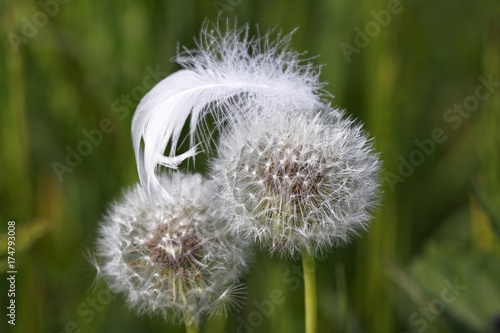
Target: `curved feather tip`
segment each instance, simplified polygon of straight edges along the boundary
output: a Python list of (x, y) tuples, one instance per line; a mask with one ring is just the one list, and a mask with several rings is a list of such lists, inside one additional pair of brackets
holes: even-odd
[[(132, 122), (132, 139), (141, 184), (151, 200), (163, 200), (170, 202), (175, 201), (161, 185), (157, 177), (160, 168), (176, 169), (183, 161), (197, 154), (197, 145), (201, 145), (209, 151), (210, 133), (205, 132), (197, 133), (198, 125), (208, 113), (215, 117), (217, 125), (239, 120), (251, 111), (256, 111), (264, 115), (283, 108), (304, 109), (311, 109), (321, 103), (319, 98), (321, 85), (318, 79), (318, 71), (309, 63), (301, 61), (298, 53), (289, 49), (290, 35), (277, 37), (272, 41), (269, 33), (263, 36), (250, 37), (248, 24), (242, 28), (227, 28), (223, 34), (218, 25), (210, 28), (206, 23), (201, 31), (200, 37), (194, 50), (185, 49), (178, 54), (176, 60), (183, 68), (165, 78), (146, 94), (137, 107)], [(181, 132), (190, 116), (190, 148), (185, 152), (177, 154), (177, 146), (181, 137)], [(170, 143), (168, 155), (163, 154)]]

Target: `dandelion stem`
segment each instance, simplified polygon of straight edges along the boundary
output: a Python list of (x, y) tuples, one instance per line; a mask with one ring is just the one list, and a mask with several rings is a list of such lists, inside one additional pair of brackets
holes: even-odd
[(197, 333), (198, 331), (196, 326), (194, 322), (195, 321), (186, 321), (185, 324), (186, 329), (186, 333)]
[(306, 249), (302, 249), (302, 260), (304, 279), (305, 310), (305, 319), (306, 333), (316, 333), (317, 329), (317, 303), (316, 288), (315, 265), (315, 260), (309, 253)]

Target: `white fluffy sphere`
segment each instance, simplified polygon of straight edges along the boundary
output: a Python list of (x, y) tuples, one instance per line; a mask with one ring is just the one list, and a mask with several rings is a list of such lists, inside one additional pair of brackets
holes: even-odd
[(230, 235), (225, 222), (215, 208), (212, 199), (215, 189), (213, 185), (198, 175), (186, 175), (179, 172), (169, 176), (163, 175), (160, 179), (162, 184), (176, 200), (176, 204), (151, 203), (141, 186), (137, 185), (124, 193), (123, 198), (112, 205), (103, 221), (99, 232), (97, 257), (102, 263), (100, 269), (113, 291), (124, 295), (130, 307), (134, 309), (140, 314), (160, 314), (173, 323), (179, 320), (198, 323), (202, 315), (212, 310), (223, 302), (231, 302), (231, 295), (245, 265), (246, 242)]
[(365, 228), (370, 217), (370, 211), (378, 202), (377, 190), (379, 186), (378, 175), (380, 163), (371, 143), (361, 128), (348, 119), (343, 119), (342, 113), (326, 106), (321, 111), (267, 110), (248, 117), (232, 125), (221, 138), (218, 157), (212, 164), (212, 178), (220, 185), (220, 198), (226, 214), (232, 218), (231, 228), (236, 233), (255, 240), (272, 253), (293, 256), (304, 249), (314, 255), (329, 247), (347, 242), (361, 229)]

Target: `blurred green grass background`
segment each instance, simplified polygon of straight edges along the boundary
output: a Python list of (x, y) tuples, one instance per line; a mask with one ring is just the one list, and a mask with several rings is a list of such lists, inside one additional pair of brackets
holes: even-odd
[[(182, 332), (185, 328), (164, 324), (160, 318), (140, 318), (126, 308), (120, 296), (110, 299), (105, 286), (91, 286), (95, 273), (83, 254), (93, 247), (98, 222), (110, 202), (138, 179), (130, 138), (130, 122), (136, 105), (149, 85), (179, 68), (171, 62), (178, 44), (194, 47), (194, 40), (204, 19), (237, 18), (239, 23), (258, 24), (261, 32), (277, 26), (287, 32), (299, 26), (291, 44), (295, 49), (316, 57), (311, 61), (322, 66), (322, 79), (328, 83), (325, 88), (335, 96), (331, 103), (366, 123), (384, 162), (384, 198), (368, 232), (349, 246), (329, 252), (318, 265), (319, 332), (500, 332), (500, 251), (499, 247), (500, 211), (500, 2), (495, 0), (475, 1), (371, 1), (355, 0), (303, 1), (224, 0), (216, 1), (97, 1), (55, 0), (27, 1), (1, 0), (0, 9), (1, 42), (0, 47), (0, 250), (2, 272), (7, 270), (6, 246), (7, 221), (16, 220), (17, 242), (16, 326), (8, 325), (5, 310), (8, 303), (6, 274), (1, 274), (1, 332)], [(202, 332), (303, 332), (303, 302), (300, 261), (282, 260), (259, 253), (246, 279), (248, 294), (244, 309), (225, 320), (208, 320)], [(257, 304), (269, 299), (272, 290), (281, 290), (286, 301), (265, 314)], [(442, 130), (440, 140), (429, 154), (414, 141), (429, 142), (437, 128)], [(98, 144), (85, 145), (86, 133), (93, 133), (102, 126), (107, 130)], [(67, 166), (68, 149), (81, 150), (88, 156), (73, 157), (74, 166)], [(381, 10), (393, 9), (389, 22), (374, 23)], [(349, 44), (357, 49), (347, 57), (341, 46)], [(465, 103), (461, 114), (447, 111)], [(371, 29), (364, 39), (357, 30)], [(480, 80), (493, 81), (487, 88)], [(488, 97), (479, 100), (477, 90)], [(403, 166), (403, 160), (418, 166)], [(452, 291), (450, 283), (461, 287)]]

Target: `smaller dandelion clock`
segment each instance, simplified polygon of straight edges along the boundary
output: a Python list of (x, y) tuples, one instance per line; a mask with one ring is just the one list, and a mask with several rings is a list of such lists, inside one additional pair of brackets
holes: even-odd
[(213, 184), (205, 180), (201, 176), (177, 173), (169, 176), (161, 175), (160, 182), (176, 200), (175, 204), (166, 205), (150, 201), (142, 188), (138, 185), (125, 192), (122, 199), (113, 204), (105, 217), (100, 229), (97, 244), (97, 257), (100, 263), (100, 271), (112, 291), (124, 295), (129, 306), (140, 314), (161, 315), (170, 322), (184, 321), (188, 329), (194, 332), (203, 315), (223, 310), (232, 305), (239, 305), (240, 288), (237, 282), (245, 265), (246, 242), (229, 234), (224, 221), (214, 207), (211, 198), (215, 190)]

